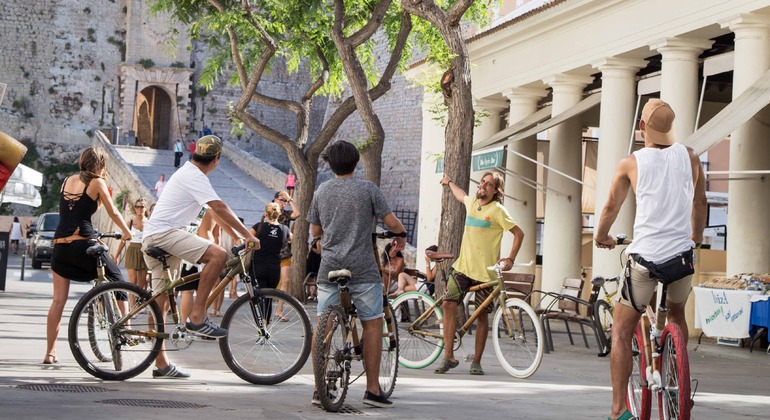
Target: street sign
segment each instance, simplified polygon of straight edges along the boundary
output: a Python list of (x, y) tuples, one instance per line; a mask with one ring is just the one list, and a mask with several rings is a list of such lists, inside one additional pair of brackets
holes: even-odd
[[(472, 157), (472, 172), (480, 171), (502, 167), (504, 163), (503, 161), (504, 155), (504, 149), (502, 148), (496, 150), (475, 154)], [(436, 160), (436, 173), (440, 173), (444, 172), (444, 158), (440, 158)]]

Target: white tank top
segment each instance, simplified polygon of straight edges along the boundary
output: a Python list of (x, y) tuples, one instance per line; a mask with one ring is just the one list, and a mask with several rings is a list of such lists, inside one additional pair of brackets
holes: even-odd
[(143, 231), (136, 228), (132, 224), (130, 228), (130, 231), (132, 235), (132, 239), (131, 239), (130, 243), (142, 243), (143, 235)]
[(635, 152), (638, 171), (636, 190), (636, 215), (634, 225), (633, 242), (627, 249), (627, 253), (636, 253), (645, 259), (654, 263), (664, 262), (674, 256), (693, 247), (691, 219), (694, 190), (691, 161), (686, 147), (676, 143), (665, 149), (650, 148), (646, 147)]

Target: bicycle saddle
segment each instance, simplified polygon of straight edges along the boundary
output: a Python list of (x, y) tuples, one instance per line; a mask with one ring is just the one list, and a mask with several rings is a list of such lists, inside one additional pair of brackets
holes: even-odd
[(160, 260), (169, 256), (170, 254), (158, 247), (148, 247), (145, 251), (146, 254), (153, 258)]
[(425, 255), (430, 259), (434, 261), (438, 261), (446, 259), (452, 259), (454, 258), (453, 254), (440, 252), (428, 251), (426, 249)]
[(97, 257), (103, 254), (108, 252), (108, 248), (105, 244), (96, 243), (95, 244), (87, 248), (86, 252), (89, 256), (93, 257)]
[(341, 270), (330, 271), (328, 274), (328, 280), (333, 283), (337, 283), (344, 279), (346, 281), (351, 279), (352, 275), (350, 271), (346, 269), (339, 269)]

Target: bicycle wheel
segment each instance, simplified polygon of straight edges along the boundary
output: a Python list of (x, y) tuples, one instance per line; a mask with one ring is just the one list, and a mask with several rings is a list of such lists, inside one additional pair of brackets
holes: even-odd
[[(431, 309), (435, 302), (427, 295), (417, 292), (408, 292), (399, 296), (392, 302), (392, 306), (399, 330), (399, 364), (407, 368), (420, 369), (429, 366), (439, 357), (444, 348), (443, 331), (443, 314), (440, 308)], [(412, 323), (428, 310), (432, 311), (418, 327)], [(430, 333), (436, 336), (427, 336), (423, 333)]]
[(651, 391), (646, 385), (646, 360), (642, 352), (643, 334), (641, 325), (637, 325), (631, 344), (632, 354), (632, 371), (629, 379), (626, 398), (629, 411), (637, 418), (641, 420), (649, 420), (651, 413)]
[(399, 349), (398, 334), (398, 325), (392, 305), (388, 304), (391, 316), (387, 318), (387, 311), (383, 324), (382, 354), (380, 364), (379, 383), (382, 394), (385, 398), (389, 398), (395, 387), (398, 370)]
[[(505, 308), (498, 308), (495, 312), (493, 323), (493, 344), (498, 359), (505, 370), (511, 375), (517, 378), (528, 378), (536, 372), (541, 362), (544, 351), (543, 333), (539, 318), (531, 307), (521, 299), (515, 298), (508, 298), (505, 303)], [(503, 316), (507, 317), (507, 322), (503, 320)], [(508, 332), (508, 325), (511, 329), (511, 333)]]
[[(252, 299), (248, 294), (239, 297), (228, 309), (222, 321), (222, 327), (228, 330), (228, 336), (219, 340), (220, 350), (224, 360), (228, 366), (237, 376), (250, 383), (262, 385), (271, 385), (281, 383), (296, 374), (305, 364), (309, 356), (311, 348), (312, 328), (307, 314), (302, 305), (292, 296), (282, 291), (271, 289), (260, 289), (260, 296)], [(284, 321), (274, 316), (278, 303), (283, 305), (283, 314), (289, 321)]]
[(111, 352), (103, 353), (99, 339), (99, 337), (106, 337), (108, 326), (107, 316), (104, 308), (103, 299), (99, 299), (92, 306), (87, 307), (88, 323), (88, 333), (89, 343), (92, 351), (99, 361), (104, 362), (111, 362), (112, 360)]
[[(129, 319), (121, 321), (122, 315), (117, 310), (114, 299), (126, 299), (126, 303), (133, 302), (133, 306), (129, 305), (129, 311), (149, 299), (150, 294), (134, 285), (123, 282), (112, 282), (95, 287), (85, 294), (76, 304), (69, 322), (69, 342), (71, 350), (78, 364), (89, 374), (104, 380), (124, 380), (135, 376), (147, 369), (157, 356), (162, 344), (162, 340), (147, 336), (148, 332), (164, 332), (163, 324), (156, 325), (155, 320), (161, 319), (161, 311), (156, 302), (152, 302), (144, 309)], [(94, 329), (89, 326), (89, 314), (97, 314), (100, 310), (104, 312), (105, 327)], [(111, 354), (112, 360), (101, 360), (105, 354)], [(99, 351), (93, 351), (94, 342)], [(136, 334), (142, 331), (146, 334)]]
[(320, 402), (325, 410), (335, 412), (339, 411), (343, 404), (347, 393), (350, 376), (352, 344), (347, 342), (348, 328), (344, 311), (340, 305), (331, 305), (325, 309), (319, 320), (315, 337), (314, 356), (314, 373), (316, 388)]
[(691, 408), (690, 395), (690, 378), (688, 354), (683, 333), (677, 324), (670, 323), (664, 328), (661, 339), (662, 347), (660, 370), (663, 390), (658, 394), (658, 403), (661, 420), (677, 419), (682, 420), (689, 420)]
[(599, 337), (603, 348), (599, 352), (598, 357), (606, 357), (611, 352), (611, 331), (614, 320), (612, 306), (605, 300), (598, 300), (594, 303), (593, 314), (593, 320), (596, 328), (599, 333)]

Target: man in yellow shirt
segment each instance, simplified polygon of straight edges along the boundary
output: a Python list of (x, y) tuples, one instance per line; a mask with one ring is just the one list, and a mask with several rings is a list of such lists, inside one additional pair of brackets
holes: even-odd
[[(440, 367), (434, 371), (438, 374), (443, 374), (460, 364), (454, 357), (453, 341), (456, 325), (456, 308), (469, 288), (477, 284), (492, 281), (486, 268), (500, 262), (504, 271), (510, 270), (523, 241), (524, 233), (515, 223), (508, 212), (502, 204), (504, 187), (504, 181), (500, 174), (487, 171), (482, 178), (475, 196), (469, 196), (445, 174), (440, 184), (449, 187), (457, 200), (463, 202), (466, 208), (466, 218), (460, 253), (453, 266), (448, 279), (446, 296), (442, 306), (444, 314), (443, 326), (445, 357)], [(492, 308), (491, 304), (477, 319), (477, 327), (474, 358), (469, 374), (480, 375), (484, 374), (480, 364), (488, 334), (488, 315)], [(510, 231), (515, 237), (508, 257), (500, 258), (501, 239), (504, 231)], [(480, 305), (491, 293), (491, 289), (483, 289), (475, 293), (476, 304)]]

